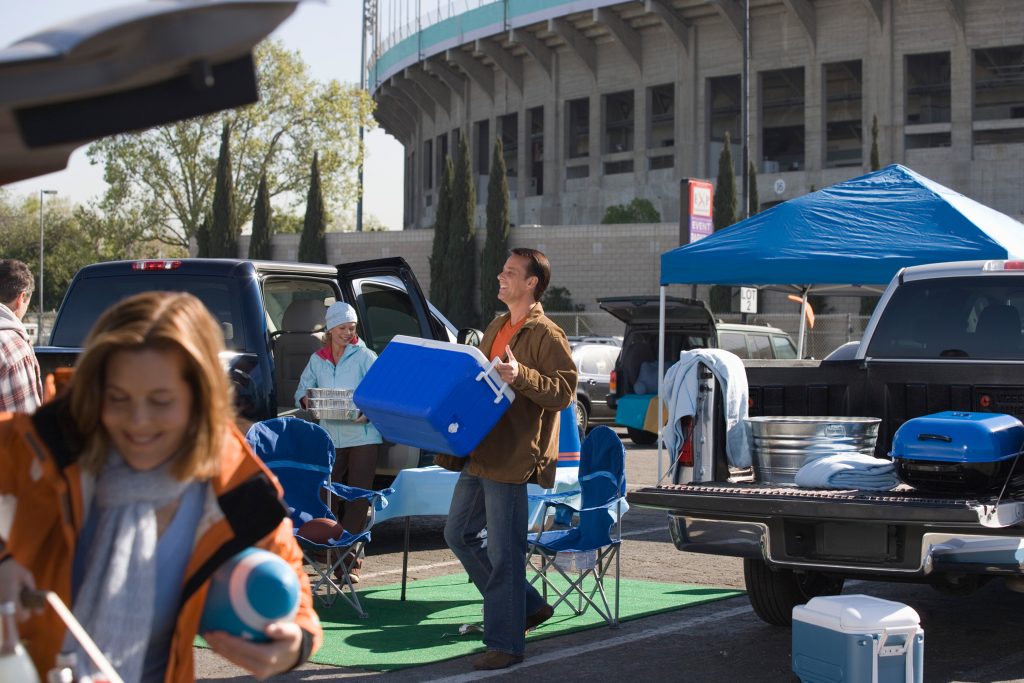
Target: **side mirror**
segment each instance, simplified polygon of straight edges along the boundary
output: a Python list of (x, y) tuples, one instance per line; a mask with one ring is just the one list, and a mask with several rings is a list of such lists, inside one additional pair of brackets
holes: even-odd
[(457, 342), (460, 344), (465, 344), (473, 346), (478, 346), (482, 340), (482, 332), (474, 328), (461, 328), (457, 334)]

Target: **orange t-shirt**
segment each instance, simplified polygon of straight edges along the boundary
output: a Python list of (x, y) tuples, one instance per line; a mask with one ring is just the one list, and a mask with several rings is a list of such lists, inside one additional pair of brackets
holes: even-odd
[[(528, 317), (525, 317), (514, 325), (510, 325), (507, 321), (500, 329), (493, 341), (488, 358), (492, 360), (505, 353), (505, 349), (515, 334), (523, 325)], [(506, 357), (505, 361), (509, 360)]]

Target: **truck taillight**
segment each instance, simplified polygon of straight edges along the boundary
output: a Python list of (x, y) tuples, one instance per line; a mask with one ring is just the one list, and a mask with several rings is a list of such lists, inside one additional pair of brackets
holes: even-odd
[(677, 465), (680, 467), (693, 467), (694, 463), (693, 452), (693, 421), (692, 417), (686, 416), (681, 419), (684, 438), (677, 459)]
[(612, 394), (616, 394), (617, 383), (616, 372), (615, 370), (611, 370), (609, 377), (609, 392)]
[(179, 260), (147, 260), (145, 261), (137, 261), (132, 263), (132, 269), (140, 271), (171, 270), (179, 268), (183, 263)]
[(996, 271), (1019, 270), (1024, 270), (1024, 261), (995, 260), (985, 262), (982, 269), (984, 271)]

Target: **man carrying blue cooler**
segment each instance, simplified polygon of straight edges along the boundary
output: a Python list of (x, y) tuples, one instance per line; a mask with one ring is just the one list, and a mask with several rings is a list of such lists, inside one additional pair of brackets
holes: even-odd
[[(495, 369), (516, 394), (516, 398), (492, 430), (466, 459), (440, 454), (435, 461), (447, 469), (460, 470), (445, 528), (445, 539), (484, 598), (484, 643), (488, 651), (473, 662), (476, 670), (502, 669), (522, 661), (525, 648), (525, 632), (552, 617), (553, 609), (526, 580), (525, 560), (528, 517), (527, 483), (550, 489), (554, 485), (559, 446), (559, 414), (575, 397), (577, 372), (564, 331), (545, 315), (539, 301), (550, 281), (550, 264), (543, 252), (526, 248), (512, 249), (500, 275), (498, 299), (508, 306), (509, 312), (490, 323), (478, 348), (490, 359), (500, 358)], [(486, 546), (481, 533), (486, 527)]]

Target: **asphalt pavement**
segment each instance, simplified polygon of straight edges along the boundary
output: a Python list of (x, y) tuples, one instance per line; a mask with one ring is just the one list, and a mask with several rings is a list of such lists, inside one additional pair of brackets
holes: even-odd
[[(475, 672), (468, 657), (383, 674), (347, 668), (309, 664), (271, 680), (292, 682), (349, 679), (392, 682), (506, 680), (591, 681), (626, 675), (634, 681), (683, 681), (696, 683), (732, 681), (797, 682), (791, 670), (792, 631), (766, 624), (753, 613), (745, 596), (622, 623), (618, 628), (599, 628), (529, 643), (524, 663), (499, 672)], [(997, 578), (968, 596), (948, 595), (923, 585), (873, 582), (847, 582), (844, 594), (860, 593), (908, 604), (919, 613), (925, 633), (923, 682), (928, 683), (1024, 682), (1024, 650), (1014, 645), (1023, 627), (1024, 595), (1008, 591)], [(671, 542), (663, 512), (633, 507), (623, 518), (622, 576), (630, 578), (737, 588), (744, 588), (741, 560), (679, 552)], [(425, 517), (413, 518), (408, 580), (460, 572), (462, 568), (447, 548), (442, 535), (443, 517)], [(400, 581), (404, 524), (398, 519), (375, 525), (363, 571), (361, 588)], [(631, 489), (654, 484), (658, 480), (657, 450), (652, 447), (636, 447), (622, 432), (627, 449), (627, 485)], [(231, 682), (252, 680), (246, 673), (205, 650), (196, 650), (197, 680)]]

